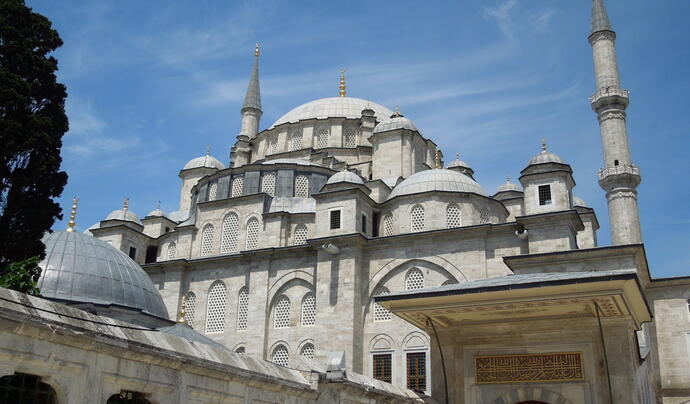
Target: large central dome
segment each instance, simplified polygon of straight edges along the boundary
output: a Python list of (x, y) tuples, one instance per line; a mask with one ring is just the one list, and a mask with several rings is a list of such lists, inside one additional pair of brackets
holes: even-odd
[(319, 99), (303, 104), (293, 109), (274, 122), (269, 129), (285, 123), (295, 123), (302, 120), (313, 119), (340, 118), (345, 118), (356, 119), (361, 117), (361, 111), (368, 108), (373, 110), (378, 122), (386, 121), (394, 112), (379, 104), (364, 99), (349, 97), (332, 97)]

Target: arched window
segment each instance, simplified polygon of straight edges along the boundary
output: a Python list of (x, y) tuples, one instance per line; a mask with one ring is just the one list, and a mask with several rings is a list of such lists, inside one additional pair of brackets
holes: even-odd
[(131, 391), (126, 391), (124, 390), (119, 393), (113, 395), (107, 400), (106, 404), (151, 404), (151, 402), (145, 398), (147, 396), (142, 393)]
[(211, 201), (216, 200), (217, 194), (217, 181), (216, 183), (215, 181), (211, 183), (209, 187), (208, 200)]
[(456, 203), (448, 204), (446, 212), (447, 216), (447, 228), (456, 228), (461, 226), (461, 212), (459, 207)]
[(244, 355), (246, 352), (246, 348), (244, 346), (240, 346), (236, 348), (234, 352), (240, 355)]
[(246, 330), (247, 326), (248, 304), (248, 289), (246, 286), (241, 288), (238, 297), (238, 305), (237, 320), (236, 331), (242, 331)]
[(317, 134), (317, 148), (325, 148), (329, 146), (329, 132), (328, 128), (320, 128)]
[(274, 348), (271, 358), (271, 361), (276, 364), (287, 367), (289, 364), (289, 354), (287, 349), (284, 345), (280, 344)]
[(356, 148), (357, 146), (357, 132), (355, 128), (351, 127), (347, 127), (344, 132), (343, 139), (343, 147), (350, 148)]
[(187, 323), (190, 327), (194, 328), (195, 318), (195, 309), (196, 297), (193, 292), (188, 292), (184, 297), (183, 303), (183, 307), (185, 315), (185, 319)]
[(303, 358), (313, 359), (314, 357), (314, 351), (315, 349), (313, 344), (311, 343), (305, 343), (300, 352), (300, 356), (305, 357)]
[(213, 251), (213, 247), (214, 227), (210, 224), (205, 225), (202, 230), (201, 245), (201, 255), (210, 255)]
[(276, 173), (272, 172), (268, 172), (263, 174), (261, 184), (261, 191), (273, 197), (275, 196)]
[(287, 296), (281, 295), (278, 299), (274, 309), (274, 328), (285, 328), (290, 327), (290, 310), (291, 312), (290, 302)]
[(294, 193), (295, 197), (307, 198), (309, 195), (309, 178), (305, 175), (298, 175), (295, 179), (295, 189)]
[(411, 232), (419, 232), (424, 230), (425, 224), (425, 218), (424, 209), (422, 205), (417, 204), (412, 208), (410, 216)]
[(256, 249), (258, 245), (259, 229), (260, 225), (258, 219), (254, 217), (250, 219), (247, 223), (246, 228), (246, 249), (249, 250)]
[[(391, 314), (389, 310), (375, 302), (373, 304), (373, 319), (375, 322), (382, 321), (386, 321), (391, 320)], [(372, 296), (385, 296), (390, 295), (390, 291), (385, 287), (378, 287)]]
[(450, 285), (459, 283), (454, 279), (448, 279), (442, 283), (442, 286)]
[(489, 213), (487, 209), (483, 208), (481, 209), (480, 210), (480, 224), (486, 224), (490, 222)]
[(291, 137), (291, 149), (292, 151), (301, 149), (302, 147), (302, 134), (301, 130), (296, 130), (292, 132)]
[(393, 218), (392, 214), (389, 213), (384, 216), (383, 225), (383, 232), (384, 236), (392, 236), (393, 234)]
[(241, 177), (235, 177), (232, 182), (231, 193), (231, 197), (238, 197), (243, 195), (243, 177), (239, 176)]
[(207, 313), (206, 326), (205, 333), (219, 333), (224, 332), (225, 324), (225, 316), (227, 293), (226, 285), (221, 281), (214, 281), (210, 288), (208, 296)]
[(14, 373), (16, 374), (0, 377), (0, 402), (4, 403), (29, 404), (57, 404), (57, 395), (54, 389), (49, 385), (41, 381), (39, 376), (21, 373)]
[(268, 154), (274, 154), (277, 152), (278, 146), (278, 140), (276, 135), (269, 140), (269, 150)]
[(424, 287), (424, 275), (420, 270), (416, 268), (412, 268), (407, 272), (405, 282), (406, 287), (406, 291), (411, 291), (425, 288)]
[(237, 214), (231, 211), (224, 219), (222, 225), (221, 242), (220, 253), (231, 253), (238, 252), (238, 244), (239, 222), (239, 218)]
[(316, 315), (315, 308), (315, 298), (313, 293), (309, 292), (304, 297), (302, 301), (301, 316), (301, 326), (311, 326), (315, 325), (315, 319)]
[(306, 244), (306, 241), (308, 237), (308, 229), (306, 225), (302, 224), (296, 226), (294, 233), (294, 245), (301, 245)]
[(168, 244), (167, 257), (168, 260), (172, 260), (176, 258), (176, 243), (173, 241), (172, 241)]

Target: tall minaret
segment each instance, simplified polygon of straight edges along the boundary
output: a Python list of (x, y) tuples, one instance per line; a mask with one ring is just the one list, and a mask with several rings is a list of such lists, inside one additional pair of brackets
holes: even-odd
[(252, 139), (258, 132), (260, 119), (262, 114), (259, 80), (259, 64), (260, 46), (257, 42), (255, 50), (255, 59), (247, 91), (241, 111), (242, 119), (240, 135), (244, 135)]
[(591, 105), (598, 117), (603, 145), (605, 167), (599, 171), (599, 184), (605, 190), (608, 204), (612, 243), (616, 245), (638, 243), (642, 242), (636, 189), (641, 180), (639, 168), (632, 164), (628, 142), (625, 111), (629, 103), (629, 92), (621, 88), (615, 50), (616, 35), (612, 28), (602, 0), (593, 0), (591, 32), (588, 39), (592, 47), (596, 80), (596, 93), (590, 97)]

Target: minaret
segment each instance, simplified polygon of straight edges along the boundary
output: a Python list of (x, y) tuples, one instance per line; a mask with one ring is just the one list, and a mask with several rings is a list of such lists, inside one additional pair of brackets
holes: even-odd
[(605, 167), (599, 171), (599, 184), (605, 190), (608, 203), (612, 244), (617, 245), (642, 242), (636, 189), (641, 180), (639, 168), (632, 164), (628, 142), (625, 111), (629, 103), (629, 92), (621, 88), (615, 50), (616, 35), (612, 28), (602, 0), (593, 0), (591, 33), (588, 38), (593, 50), (596, 85), (596, 92), (590, 99), (591, 105), (598, 117), (603, 145)]
[(244, 101), (241, 111), (242, 119), (240, 135), (244, 135), (252, 139), (258, 132), (260, 119), (262, 114), (259, 78), (259, 64), (260, 46), (257, 42), (255, 49), (255, 58), (246, 95)]

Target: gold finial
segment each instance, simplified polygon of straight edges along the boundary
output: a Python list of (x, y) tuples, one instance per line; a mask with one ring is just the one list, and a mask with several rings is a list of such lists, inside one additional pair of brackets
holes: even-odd
[(178, 323), (185, 324), (187, 324), (186, 313), (186, 305), (187, 301), (186, 296), (183, 296), (182, 298), (180, 312), (179, 311)]
[(127, 211), (129, 208), (129, 199), (128, 197), (124, 199), (123, 208), (124, 211)]
[(506, 183), (511, 183), (510, 177), (506, 177)]
[(547, 145), (546, 140), (547, 139), (543, 138), (541, 140), (541, 148), (543, 152), (546, 152), (547, 150)]
[(441, 153), (440, 149), (438, 148), (437, 147), (435, 154), (435, 168), (439, 169), (442, 168)]
[(257, 42), (255, 46), (255, 57), (257, 57), (258, 58), (260, 54), (260, 43)]
[(76, 215), (78, 202), (79, 201), (79, 197), (75, 196), (73, 199), (73, 203), (71, 211), (70, 220), (68, 223), (68, 228), (65, 230), (68, 232), (74, 232), (76, 223), (75, 222)]
[(339, 92), (339, 96), (341, 97), (345, 97), (346, 95), (346, 87), (345, 76), (346, 68), (345, 70), (344, 68), (340, 70), (340, 77)]

